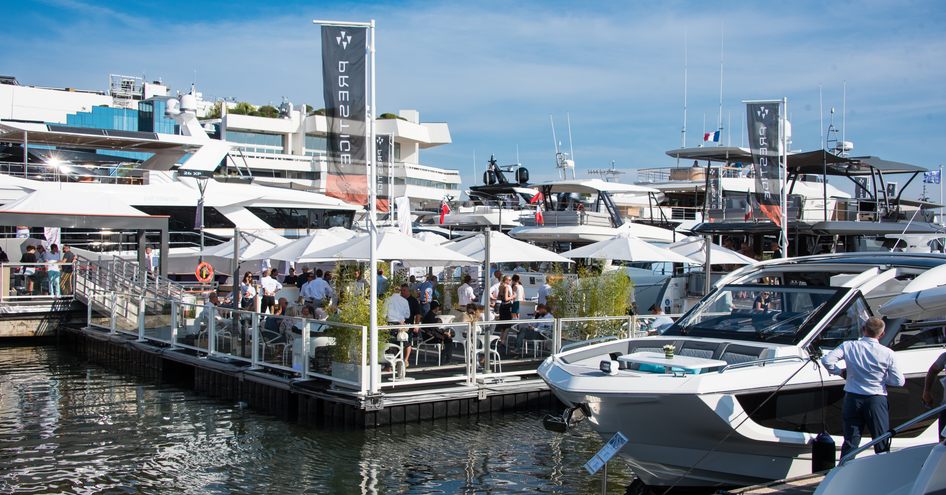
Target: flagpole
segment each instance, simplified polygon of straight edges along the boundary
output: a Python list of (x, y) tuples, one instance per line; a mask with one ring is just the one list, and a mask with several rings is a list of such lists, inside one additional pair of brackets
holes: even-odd
[[(369, 167), (369, 265), (370, 273), (375, 274), (377, 270), (377, 204), (377, 192), (376, 188), (377, 176), (377, 158), (375, 125), (376, 103), (375, 52), (375, 20), (371, 19), (369, 29), (370, 42), (369, 48), (370, 105), (366, 114), (368, 129), (368, 153), (370, 162)], [(378, 288), (377, 283), (371, 284), (370, 295), (369, 325), (370, 367), (371, 371), (369, 392), (373, 395), (380, 392), (380, 375), (373, 372), (374, 368), (378, 366), (378, 339), (377, 316)]]
[(333, 26), (367, 28), (369, 41), (368, 51), (369, 59), (367, 64), (369, 87), (368, 103), (365, 116), (366, 136), (368, 143), (366, 161), (368, 168), (368, 214), (367, 223), (369, 238), (369, 270), (374, 280), (369, 289), (369, 320), (368, 324), (369, 336), (368, 340), (369, 368), (369, 394), (376, 395), (380, 390), (380, 374), (375, 372), (379, 366), (377, 317), (378, 287), (376, 276), (378, 260), (377, 255), (377, 227), (376, 223), (377, 207), (377, 148), (375, 133), (376, 91), (375, 66), (375, 19), (368, 22), (356, 22), (325, 20), (315, 19), (312, 24)]
[(783, 258), (788, 258), (788, 239), (787, 210), (787, 158), (788, 150), (787, 127), (786, 123), (787, 119), (787, 97), (783, 97), (782, 103), (783, 107), (780, 117), (781, 158), (780, 175), (781, 233), (780, 246)]

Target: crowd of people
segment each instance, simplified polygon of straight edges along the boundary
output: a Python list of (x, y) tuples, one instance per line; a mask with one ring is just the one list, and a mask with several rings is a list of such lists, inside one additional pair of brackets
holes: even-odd
[[(19, 264), (12, 269), (13, 288), (17, 295), (46, 295), (56, 297), (73, 294), (74, 288), (75, 255), (67, 245), (63, 245), (62, 249), (55, 243), (50, 244), (48, 249), (41, 244), (27, 244), (19, 260)], [(11, 261), (6, 253), (0, 250), (0, 263), (7, 263)]]

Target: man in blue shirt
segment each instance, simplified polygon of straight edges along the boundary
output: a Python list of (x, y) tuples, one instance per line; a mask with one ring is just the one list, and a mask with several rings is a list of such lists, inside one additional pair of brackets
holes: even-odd
[[(885, 324), (880, 318), (872, 317), (867, 320), (863, 329), (863, 337), (858, 340), (844, 342), (822, 358), (822, 362), (831, 374), (840, 376), (845, 379), (845, 395), (842, 412), (843, 418), (844, 440), (841, 450), (842, 457), (859, 446), (862, 428), (866, 425), (873, 439), (889, 430), (889, 419), (886, 386), (903, 386), (905, 382), (904, 375), (898, 370), (893, 351), (879, 343), (878, 339), (884, 334)], [(875, 445), (875, 452), (879, 453), (889, 450), (889, 440)], [(846, 368), (837, 368), (837, 362), (845, 360)]]
[(423, 283), (418, 286), (418, 298), (421, 305), (421, 314), (426, 315), (430, 310), (430, 305), (434, 298), (434, 286), (436, 282), (436, 277), (432, 275), (428, 275)]

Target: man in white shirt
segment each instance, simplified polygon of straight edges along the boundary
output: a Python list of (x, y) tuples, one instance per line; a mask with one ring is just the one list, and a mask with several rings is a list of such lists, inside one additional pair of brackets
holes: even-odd
[(655, 316), (650, 325), (648, 335), (654, 335), (661, 334), (674, 323), (673, 319), (665, 315), (662, 307), (657, 303), (650, 307), (650, 313)]
[(282, 284), (271, 277), (269, 270), (264, 270), (261, 275), (260, 286), (262, 291), (261, 304), (261, 313), (271, 312), (275, 303), (275, 296), (278, 291), (282, 289)]
[(552, 288), (547, 279), (543, 284), (538, 290), (537, 304), (548, 305), (548, 296), (551, 294)]
[[(906, 378), (897, 368), (894, 352), (877, 341), (884, 333), (885, 323), (877, 317), (871, 317), (866, 322), (862, 331), (864, 336), (858, 340), (843, 342), (820, 360), (830, 374), (842, 376), (846, 381), (844, 389), (846, 393), (842, 409), (844, 440), (841, 450), (842, 457), (859, 446), (862, 428), (866, 425), (873, 439), (889, 430), (889, 418), (886, 386), (903, 386)], [(875, 445), (875, 453), (889, 451), (889, 440)], [(846, 363), (846, 368), (840, 368), (835, 365), (842, 360)]]
[(310, 291), (312, 302), (316, 307), (324, 307), (330, 305), (335, 297), (335, 293), (330, 284), (332, 279), (332, 275), (330, 271), (326, 271), (321, 278), (316, 278), (313, 282), (313, 286)]
[(409, 323), (411, 315), (410, 305), (407, 299), (410, 296), (409, 285), (405, 283), (401, 285), (399, 293), (389, 296), (386, 300), (385, 313), (386, 321), (391, 325), (400, 325)]
[(467, 305), (474, 302), (475, 296), (474, 291), (470, 283), (472, 279), (470, 275), (468, 274), (463, 276), (463, 284), (458, 289), (458, 305), (465, 310)]

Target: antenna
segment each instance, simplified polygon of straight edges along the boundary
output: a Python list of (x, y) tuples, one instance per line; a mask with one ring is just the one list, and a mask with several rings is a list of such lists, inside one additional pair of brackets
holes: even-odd
[(473, 183), (476, 184), (478, 177), (476, 169), (476, 152), (474, 148), (473, 153)]
[(519, 147), (517, 143), (516, 146), (516, 160), (517, 164), (521, 164), (519, 153)]
[(587, 171), (588, 174), (593, 175), (601, 175), (606, 182), (611, 182), (611, 180), (627, 172), (623, 170), (615, 170), (615, 161), (611, 160), (610, 168), (606, 169), (592, 169)]
[[(687, 115), (687, 98), (688, 76), (688, 31), (685, 27), (684, 57), (684, 90), (683, 113), (683, 125), (681, 133), (681, 148), (686, 148)], [(678, 160), (679, 162), (679, 155)]]
[(550, 120), (553, 137), (553, 143), (556, 155), (559, 151), (558, 141), (556, 135), (554, 121), (554, 120), (551, 114), (550, 116)]
[(841, 142), (842, 148), (846, 148), (846, 79), (843, 83), (842, 108), (841, 138)]
[[(718, 125), (717, 129), (721, 131), (722, 129), (722, 116), (723, 94), (723, 73), (724, 51), (724, 23), (721, 23), (721, 40), (720, 63), (720, 85), (719, 100), (718, 121)], [(718, 146), (722, 145), (720, 139), (720, 143)]]
[[(574, 161), (575, 158), (573, 148), (572, 134), (571, 130), (570, 121), (570, 114), (566, 113), (568, 133), (570, 153), (570, 158)], [(574, 169), (572, 169), (573, 175), (574, 180)]]
[(824, 130), (823, 113), (823, 90), (822, 85), (819, 84), (819, 114), (820, 132), (819, 139), (821, 142), (825, 142)]

